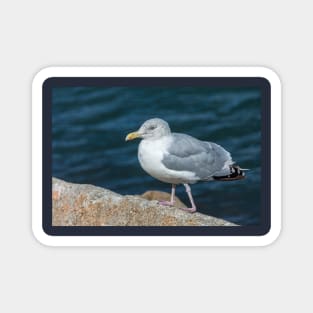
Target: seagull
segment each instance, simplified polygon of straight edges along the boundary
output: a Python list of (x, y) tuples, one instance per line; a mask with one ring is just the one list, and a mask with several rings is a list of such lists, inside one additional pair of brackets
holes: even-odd
[(197, 209), (191, 191), (189, 184), (193, 184), (200, 181), (213, 181), (211, 180), (226, 181), (239, 180), (245, 177), (244, 170), (234, 163), (229, 152), (219, 145), (213, 142), (201, 141), (191, 136), (181, 133), (172, 133), (168, 123), (160, 118), (153, 118), (144, 122), (137, 131), (129, 133), (124, 140), (128, 141), (137, 138), (142, 138), (138, 150), (138, 156), (139, 162), (144, 171), (153, 177), (165, 183), (172, 184), (171, 197), (171, 201), (161, 201), (160, 204), (164, 205), (173, 206), (175, 201), (175, 189), (178, 184), (183, 184), (190, 200), (191, 207), (181, 209), (194, 213)]

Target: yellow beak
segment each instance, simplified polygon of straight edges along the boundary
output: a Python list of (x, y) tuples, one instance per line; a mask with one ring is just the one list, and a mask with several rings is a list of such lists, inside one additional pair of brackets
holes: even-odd
[(131, 133), (130, 133), (126, 136), (125, 141), (133, 140), (134, 139), (140, 137), (140, 134), (137, 132), (133, 132)]

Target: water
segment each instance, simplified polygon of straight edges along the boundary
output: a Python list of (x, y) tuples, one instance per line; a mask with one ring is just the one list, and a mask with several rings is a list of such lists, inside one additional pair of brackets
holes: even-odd
[[(54, 176), (70, 182), (91, 184), (104, 187), (121, 194), (141, 194), (148, 190), (157, 190), (170, 192), (170, 185), (157, 181), (142, 170), (137, 159), (138, 141), (125, 142), (125, 137), (129, 132), (137, 130), (142, 123), (149, 118), (157, 117), (167, 120), (173, 132), (183, 132), (203, 140), (216, 142), (231, 152), (233, 159), (243, 168), (250, 168), (245, 180), (230, 182), (201, 182), (191, 186), (195, 201), (200, 212), (221, 218), (244, 225), (258, 224), (260, 212), (260, 177), (261, 123), (261, 95), (259, 89), (247, 88), (236, 89), (196, 87), (63, 87), (53, 89), (52, 115), (53, 157), (52, 171)], [(182, 185), (177, 187), (177, 196), (189, 206), (189, 201)]]

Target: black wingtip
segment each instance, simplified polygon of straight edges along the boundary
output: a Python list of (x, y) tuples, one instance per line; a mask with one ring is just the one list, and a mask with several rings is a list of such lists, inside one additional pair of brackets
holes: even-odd
[(223, 176), (213, 176), (214, 180), (223, 181), (230, 181), (243, 179), (246, 177), (244, 172), (239, 166), (235, 165), (231, 165), (230, 168), (230, 174)]

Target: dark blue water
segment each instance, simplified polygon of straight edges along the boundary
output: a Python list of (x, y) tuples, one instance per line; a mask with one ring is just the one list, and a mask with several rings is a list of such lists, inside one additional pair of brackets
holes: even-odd
[[(191, 186), (195, 201), (200, 212), (218, 217), (244, 225), (259, 224), (260, 199), (261, 97), (259, 90), (250, 88), (232, 89), (212, 89), (204, 87), (94, 87), (66, 87), (53, 89), (52, 127), (53, 137), (53, 176), (75, 183), (86, 183), (104, 187), (122, 194), (140, 194), (148, 190), (158, 190), (170, 192), (170, 186), (154, 179), (142, 170), (137, 159), (137, 149), (139, 141), (125, 142), (125, 137), (129, 132), (137, 130), (142, 123), (149, 118), (157, 117), (167, 120), (173, 132), (183, 132), (203, 140), (216, 142), (231, 152), (233, 158), (241, 167), (250, 169), (245, 180), (229, 182), (201, 182)], [(177, 188), (177, 196), (189, 206), (189, 202), (182, 185)]]

